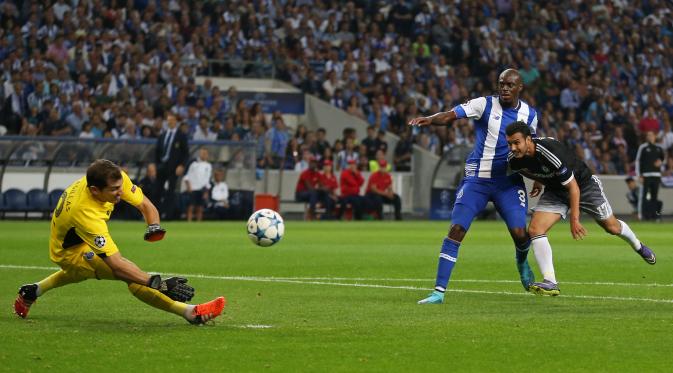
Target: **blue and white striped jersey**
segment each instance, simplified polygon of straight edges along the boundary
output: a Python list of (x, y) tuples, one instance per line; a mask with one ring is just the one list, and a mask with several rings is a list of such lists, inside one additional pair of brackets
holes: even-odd
[(537, 111), (520, 99), (516, 108), (504, 108), (500, 105), (498, 96), (490, 96), (476, 98), (457, 106), (453, 110), (459, 119), (464, 118), (474, 119), (475, 128), (475, 147), (466, 160), (465, 173), (465, 178), (491, 178), (507, 176), (509, 150), (506, 140), (505, 127), (511, 123), (517, 121), (522, 121), (528, 124), (534, 136), (538, 124)]

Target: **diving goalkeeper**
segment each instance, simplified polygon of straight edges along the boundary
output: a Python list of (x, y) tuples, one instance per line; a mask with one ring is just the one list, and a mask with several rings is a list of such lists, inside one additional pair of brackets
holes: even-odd
[(142, 214), (148, 226), (144, 236), (144, 240), (152, 242), (161, 240), (166, 232), (160, 225), (159, 213), (154, 205), (117, 165), (110, 161), (101, 159), (95, 161), (88, 167), (86, 175), (69, 186), (62, 194), (52, 217), (49, 243), (50, 259), (62, 269), (36, 283), (21, 286), (14, 307), (14, 312), (22, 318), (26, 318), (31, 307), (38, 297), (55, 288), (89, 279), (121, 280), (127, 283), (129, 291), (138, 299), (156, 308), (179, 315), (192, 324), (203, 324), (220, 315), (225, 305), (225, 298), (219, 297), (206, 303), (196, 305), (186, 304), (194, 296), (194, 288), (187, 284), (187, 279), (179, 277), (162, 278), (157, 274), (151, 275), (143, 271), (134, 263), (123, 257), (110, 235), (106, 224), (115, 205), (123, 200), (136, 207)]

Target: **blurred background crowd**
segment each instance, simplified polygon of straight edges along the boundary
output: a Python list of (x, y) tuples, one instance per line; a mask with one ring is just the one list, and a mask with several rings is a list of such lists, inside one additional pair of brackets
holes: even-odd
[[(633, 174), (636, 154), (648, 131), (656, 133), (656, 141), (669, 155), (663, 172), (673, 176), (673, 134), (670, 123), (673, 112), (673, 28), (670, 3), (662, 0), (518, 1), (514, 0), (412, 1), (243, 0), (213, 1), (142, 0), (68, 0), (36, 1), (0, 0), (1, 134), (123, 138), (158, 138), (166, 129), (166, 113), (176, 114), (181, 128), (190, 140), (245, 140), (257, 142), (257, 166), (304, 170), (310, 158), (333, 161), (338, 171), (354, 159), (363, 171), (383, 153), (398, 171), (409, 170), (412, 143), (438, 154), (475, 140), (470, 121), (462, 120), (447, 128), (432, 127), (413, 134), (405, 124), (413, 117), (448, 110), (472, 97), (495, 94), (497, 74), (505, 68), (517, 66), (526, 84), (522, 98), (539, 111), (538, 135), (555, 137), (568, 145), (598, 174)], [(209, 80), (197, 86), (195, 76), (269, 77), (271, 70), (275, 76), (370, 123), (367, 129), (354, 126), (333, 143), (325, 141), (326, 128), (311, 132), (303, 124), (289, 129), (280, 113), (263, 113), (260, 104), (246, 105), (234, 87), (219, 88)], [(389, 149), (382, 135), (390, 131), (402, 138), (395, 149)]]

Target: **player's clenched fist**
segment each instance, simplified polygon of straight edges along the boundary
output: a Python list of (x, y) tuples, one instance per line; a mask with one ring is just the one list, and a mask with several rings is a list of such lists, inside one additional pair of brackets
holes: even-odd
[(163, 239), (164, 236), (166, 232), (166, 230), (162, 228), (159, 224), (152, 224), (148, 225), (147, 229), (144, 235), (144, 240), (151, 242), (159, 241), (159, 240)]

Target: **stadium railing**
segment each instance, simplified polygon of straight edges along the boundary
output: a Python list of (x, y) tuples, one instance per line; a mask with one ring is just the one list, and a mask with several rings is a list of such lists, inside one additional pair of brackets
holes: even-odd
[[(52, 210), (65, 187), (85, 174), (86, 167), (93, 161), (100, 158), (108, 159), (122, 166), (133, 180), (137, 182), (145, 176), (147, 165), (154, 162), (155, 156), (156, 139), (84, 139), (69, 137), (39, 137), (5, 136), (0, 138), (0, 191), (17, 190), (24, 194), (22, 206), (17, 201), (21, 199), (10, 193), (11, 202), (9, 206), (3, 192), (2, 212), (43, 212), (44, 202), (47, 206), (46, 211)], [(190, 160), (195, 159), (199, 149), (203, 147), (208, 149), (213, 168), (219, 168), (225, 170), (225, 179), (230, 190), (230, 194), (238, 209), (233, 211), (242, 216), (252, 210), (252, 204), (246, 201), (252, 201), (256, 185), (255, 164), (255, 144), (251, 142), (212, 141), (191, 141), (189, 145), (190, 149)], [(35, 189), (40, 190), (46, 195), (34, 191), (31, 201), (38, 197), (39, 207), (31, 208), (25, 193)]]

